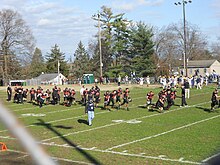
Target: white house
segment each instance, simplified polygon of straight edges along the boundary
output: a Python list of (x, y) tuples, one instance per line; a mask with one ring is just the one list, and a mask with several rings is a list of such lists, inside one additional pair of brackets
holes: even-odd
[(216, 60), (196, 60), (194, 61), (188, 61), (187, 66), (188, 75), (194, 75), (196, 71), (197, 73), (198, 71), (199, 75), (202, 75), (203, 76), (208, 74), (209, 75), (213, 73), (213, 70), (216, 74), (220, 75), (220, 63)]
[(42, 85), (43, 84), (47, 84), (58, 85), (63, 84), (61, 85), (65, 84), (68, 79), (62, 74), (60, 73), (58, 77), (58, 73), (51, 73), (47, 74), (42, 74), (39, 76), (33, 79), (36, 79), (40, 81)]

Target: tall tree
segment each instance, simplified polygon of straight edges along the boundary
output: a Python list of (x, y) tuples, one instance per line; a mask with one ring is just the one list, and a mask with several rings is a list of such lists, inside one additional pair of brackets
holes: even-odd
[(219, 36), (218, 40), (213, 43), (212, 42), (211, 48), (212, 56), (215, 58), (220, 61), (220, 38)]
[(66, 76), (67, 76), (69, 72), (68, 68), (67, 63), (65, 60), (64, 52), (63, 54), (60, 50), (60, 49), (56, 43), (55, 46), (51, 48), (51, 52), (47, 54), (46, 59), (46, 69), (48, 73), (57, 73), (58, 71), (58, 63), (59, 65), (59, 69), (60, 73), (61, 73)]
[[(159, 58), (158, 64), (162, 67), (166, 67), (165, 71), (166, 70), (172, 69), (172, 68), (181, 66), (183, 62), (184, 46), (184, 41), (183, 26), (182, 21), (181, 23), (175, 24), (171, 24), (166, 27), (161, 28), (156, 34), (155, 41), (155, 52)], [(210, 59), (211, 57), (212, 59), (211, 54), (208, 50), (208, 43), (204, 34), (202, 34), (198, 27), (187, 22), (186, 25), (186, 43), (187, 53), (186, 58), (189, 60)], [(160, 65), (162, 64), (163, 66)]]
[(131, 28), (131, 46), (130, 48), (131, 52), (130, 56), (132, 59), (132, 63), (134, 67), (135, 72), (140, 76), (146, 76), (154, 73), (155, 66), (152, 56), (153, 58), (154, 51), (153, 32), (153, 28), (148, 26), (142, 22), (138, 22), (137, 24), (132, 27)]
[(44, 59), (42, 53), (40, 49), (36, 47), (31, 61), (30, 70), (30, 77), (35, 77), (39, 76), (43, 71), (44, 73), (46, 68), (45, 66)]
[(131, 33), (129, 27), (128, 29), (128, 25), (130, 25), (130, 21), (126, 20), (128, 19), (123, 18), (124, 14), (121, 14), (120, 17), (116, 18), (113, 23), (113, 39), (112, 50), (113, 58), (115, 59), (116, 63), (116, 65), (121, 64), (123, 64), (123, 58), (127, 56), (128, 51), (127, 51), (129, 46), (129, 42), (128, 37), (129, 39), (130, 33)]
[(76, 50), (74, 54), (74, 57), (75, 59), (73, 64), (72, 75), (76, 78), (82, 77), (84, 73), (87, 73), (91, 71), (91, 65), (89, 59), (90, 61), (89, 55), (86, 50), (82, 42), (80, 41)]
[[(102, 54), (103, 70), (104, 72), (108, 70), (108, 68), (111, 64), (112, 62), (112, 58), (113, 54), (112, 54), (113, 36), (113, 25), (115, 20), (122, 18), (123, 14), (113, 14), (112, 9), (102, 5), (100, 15), (101, 28), (101, 32)], [(99, 19), (95, 18), (93, 19), (97, 20)]]
[(16, 59), (19, 60), (20, 64), (23, 65), (27, 64), (29, 61), (34, 49), (35, 42), (34, 38), (30, 29), (26, 24), (21, 15), (17, 12), (10, 9), (3, 9), (0, 13), (0, 37), (1, 55), (1, 59), (3, 59), (3, 67), (6, 78), (13, 77), (14, 73), (12, 69), (10, 69), (16, 67), (12, 65), (16, 64), (14, 63), (9, 62)]

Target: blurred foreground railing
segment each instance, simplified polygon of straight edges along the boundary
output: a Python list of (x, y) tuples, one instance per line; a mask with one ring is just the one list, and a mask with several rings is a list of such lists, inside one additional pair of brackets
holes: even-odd
[(56, 165), (58, 164), (54, 162), (51, 157), (49, 157), (43, 149), (44, 148), (41, 148), (30, 134), (25, 130), (24, 126), (22, 126), (14, 115), (5, 107), (4, 107), (2, 103), (0, 103), (0, 120), (13, 135), (18, 138), (18, 139), (22, 145), (31, 156), (36, 165)]

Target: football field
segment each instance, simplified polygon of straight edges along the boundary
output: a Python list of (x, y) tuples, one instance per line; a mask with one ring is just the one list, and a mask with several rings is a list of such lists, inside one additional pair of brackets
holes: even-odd
[[(177, 97), (175, 101), (175, 105), (169, 110), (162, 113), (155, 111), (149, 111), (144, 106), (146, 102), (146, 93), (152, 89), (155, 94), (153, 103), (157, 102), (157, 95), (161, 88), (157, 87), (152, 88), (143, 86), (134, 85), (129, 87), (132, 100), (129, 104), (129, 112), (122, 107), (120, 110), (113, 109), (110, 111), (99, 108), (95, 108), (95, 116), (92, 127), (87, 125), (87, 117), (84, 106), (78, 104), (68, 107), (61, 105), (45, 105), (41, 108), (30, 103), (18, 104), (11, 102), (6, 102), (6, 88), (0, 89), (0, 97), (5, 106), (16, 115), (18, 119), (52, 158), (60, 164), (92, 164), (115, 165), (176, 165), (199, 164), (207, 160), (220, 151), (220, 109), (216, 109), (214, 112), (210, 112), (210, 99), (215, 86), (209, 86), (205, 87), (201, 90), (191, 89), (190, 94), (190, 99), (187, 99), (188, 107), (180, 107), (181, 101), (180, 95), (181, 95), (180, 89), (177, 89)], [(4, 142), (9, 150), (0, 152), (0, 164), (21, 164), (27, 165), (34, 164), (30, 156), (20, 144), (18, 140), (9, 132), (1, 122), (0, 125), (0, 142)], [(103, 95), (105, 90), (110, 89), (117, 89), (117, 85), (100, 86), (102, 99), (100, 105), (103, 106)], [(77, 100), (79, 100), (79, 89), (77, 89)], [(66, 88), (61, 85), (61, 89)], [(125, 85), (121, 87), (125, 89)]]

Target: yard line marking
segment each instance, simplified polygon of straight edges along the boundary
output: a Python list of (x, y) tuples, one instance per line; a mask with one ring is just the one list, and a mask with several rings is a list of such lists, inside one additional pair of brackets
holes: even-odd
[(178, 130), (189, 127), (194, 125), (199, 124), (203, 122), (204, 122), (220, 117), (220, 115), (216, 115), (218, 116), (215, 116), (205, 119), (195, 122), (179, 127), (172, 129), (168, 131), (163, 132), (155, 135), (150, 136), (140, 139), (129, 142), (115, 146), (112, 147), (105, 150), (109, 151), (113, 149), (114, 149), (126, 146), (127, 145), (128, 145), (139, 142), (150, 139), (161, 136), (162, 135), (164, 135)]
[(0, 136), (0, 138), (5, 139), (15, 140), (17, 138), (15, 138), (8, 136)]
[(24, 158), (30, 155), (24, 155), (19, 157), (15, 158), (18, 159)]
[[(200, 162), (188, 161), (189, 160), (177, 159), (173, 159), (165, 157), (157, 156), (151, 156), (143, 155), (146, 153), (137, 154), (133, 154), (126, 152), (109, 151), (105, 150), (90, 148), (86, 148), (80, 147), (80, 149), (84, 150), (97, 152), (108, 153), (119, 155), (134, 157), (142, 157), (142, 158), (158, 160), (174, 162), (190, 164), (200, 164)], [(66, 146), (61, 145), (57, 144), (45, 143), (41, 143), (42, 145), (53, 146), (59, 147), (72, 148), (76, 148), (76, 147), (68, 145)], [(77, 148), (79, 148), (78, 146)]]
[(207, 162), (213, 158), (216, 157), (220, 156), (220, 153), (218, 153), (216, 154), (211, 156), (207, 158), (202, 161), (203, 163)]
[[(59, 160), (69, 162), (81, 164), (91, 165), (95, 165), (94, 164), (81, 161), (77, 161), (63, 158), (55, 157), (50, 157), (55, 160)], [(24, 158), (30, 155), (26, 152), (15, 150), (8, 149), (7, 151), (17, 153), (24, 154), (24, 156), (17, 157), (17, 159), (24, 157), (22, 158)]]
[(93, 163), (89, 163), (81, 161), (77, 161), (63, 158), (53, 157), (51, 157), (55, 160), (59, 160), (67, 162), (75, 163), (80, 164), (93, 165), (95, 165)]
[[(111, 123), (113, 124), (109, 124), (97, 127), (85, 130), (83, 130), (79, 131), (66, 134), (61, 137), (65, 137), (71, 135), (82, 133), (91, 131), (104, 128), (116, 125), (120, 124), (122, 123)], [(46, 142), (54, 139), (60, 138), (60, 136), (54, 136), (54, 137), (42, 140), (42, 142)]]
[[(70, 108), (61, 110), (57, 110), (48, 112), (43, 112), (46, 114), (50, 114), (63, 112), (77, 109), (86, 108), (84, 107), (77, 107), (73, 108)], [(23, 118), (27, 116), (21, 116), (23, 117), (19, 117), (19, 118)]]
[[(79, 131), (66, 134), (63, 135), (63, 137), (65, 137), (71, 135), (82, 133), (91, 131), (104, 128), (108, 127), (113, 126), (127, 122), (128, 121), (122, 121), (124, 122), (113, 123), (97, 127), (91, 128), (92, 129), (83, 130)], [(208, 103), (210, 102), (205, 102), (197, 104), (196, 104), (192, 106), (184, 107), (182, 107), (168, 111), (166, 111), (163, 113), (159, 113), (151, 115), (143, 116), (138, 118), (130, 119), (128, 120), (135, 120), (148, 118), (161, 115), (164, 114), (176, 111), (181, 109), (188, 108), (204, 104)], [(42, 140), (42, 142), (44, 142), (59, 138), (61, 137), (59, 136), (54, 136), (54, 137)]]
[[(62, 121), (70, 120), (75, 118), (79, 118), (87, 116), (87, 114), (83, 115), (73, 117), (60, 119), (46, 122), (46, 123), (51, 124), (49, 123), (54, 123)], [(111, 113), (108, 111), (103, 111), (101, 112), (95, 113), (95, 115), (97, 115), (105, 113)], [(36, 126), (38, 125), (30, 124), (32, 125), (28, 125), (24, 127), (26, 128)], [(6, 132), (9, 130), (1, 130), (0, 133), (2, 132)]]
[(192, 161), (185, 160), (173, 159), (162, 157), (151, 156), (147, 156), (139, 154), (124, 153), (122, 152), (109, 151), (103, 150), (96, 150), (98, 149), (92, 151), (97, 151), (105, 153), (110, 153), (120, 155), (135, 157), (140, 157), (150, 159), (160, 160), (174, 162), (182, 163), (191, 164), (195, 164), (199, 165), (201, 163)]

